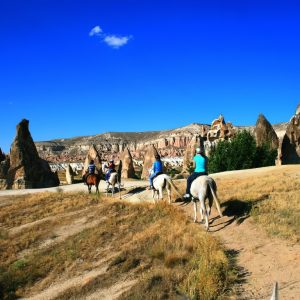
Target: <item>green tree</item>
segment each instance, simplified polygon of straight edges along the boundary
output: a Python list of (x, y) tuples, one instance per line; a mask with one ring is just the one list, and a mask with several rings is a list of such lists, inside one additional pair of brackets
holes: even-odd
[(275, 159), (277, 154), (277, 150), (272, 150), (268, 144), (264, 144), (263, 146), (257, 147), (254, 136), (248, 131), (244, 130), (245, 131), (238, 132), (236, 136), (230, 141), (220, 141), (217, 146), (213, 148), (210, 154), (208, 167), (209, 173), (221, 172), (224, 171), (245, 169), (265, 166), (274, 165)]

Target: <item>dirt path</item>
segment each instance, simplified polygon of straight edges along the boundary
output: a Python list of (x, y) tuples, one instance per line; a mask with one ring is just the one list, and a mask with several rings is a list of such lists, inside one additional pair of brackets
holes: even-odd
[(240, 269), (239, 272), (240, 282), (237, 287), (237, 292), (239, 295), (239, 299), (270, 299), (274, 282), (278, 281), (280, 299), (299, 299), (300, 291), (300, 245), (291, 245), (285, 241), (268, 237), (263, 229), (259, 228), (248, 219), (241, 224), (237, 224), (233, 217), (225, 217), (221, 218), (216, 218), (211, 225), (211, 233), (220, 238), (231, 255), (235, 258)]

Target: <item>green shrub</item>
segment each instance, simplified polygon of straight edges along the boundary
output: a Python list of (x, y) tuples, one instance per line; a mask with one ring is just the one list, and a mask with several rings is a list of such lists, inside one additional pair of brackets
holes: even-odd
[(220, 141), (212, 150), (210, 154), (208, 168), (210, 173), (220, 172), (225, 171), (245, 169), (274, 165), (277, 151), (273, 149), (272, 150), (268, 143), (258, 147), (256, 144), (254, 136), (248, 131), (245, 130), (240, 132), (230, 141)]

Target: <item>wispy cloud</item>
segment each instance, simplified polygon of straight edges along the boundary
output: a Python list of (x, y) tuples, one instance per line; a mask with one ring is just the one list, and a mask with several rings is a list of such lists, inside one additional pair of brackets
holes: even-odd
[(96, 25), (98, 26), (96, 26), (90, 30), (92, 31), (89, 32), (89, 36), (93, 36), (97, 35), (96, 36), (101, 34), (102, 32), (102, 28), (101, 30), (100, 26)]
[(127, 44), (128, 42), (132, 37), (131, 35), (126, 36), (122, 36), (113, 34), (108, 34), (104, 33), (100, 26), (98, 25), (91, 29), (90, 33), (89, 31), (89, 36), (95, 36), (99, 38), (100, 38), (100, 40), (104, 42), (109, 46), (115, 49), (117, 49)]
[(132, 36), (123, 36), (109, 35), (104, 38), (104, 42), (108, 45), (114, 48), (118, 48), (123, 46), (127, 44), (131, 37)]

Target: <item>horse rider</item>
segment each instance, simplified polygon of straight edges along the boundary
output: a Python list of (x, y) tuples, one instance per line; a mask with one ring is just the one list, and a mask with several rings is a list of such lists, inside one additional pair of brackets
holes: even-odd
[(116, 172), (115, 167), (114, 160), (110, 160), (108, 166), (106, 166), (104, 167), (108, 169), (105, 174), (105, 179), (107, 183), (108, 181), (111, 173)]
[(159, 155), (157, 153), (155, 156), (155, 162), (153, 163), (151, 171), (152, 171), (149, 177), (150, 185), (150, 190), (153, 189), (153, 181), (154, 177), (155, 177), (163, 172), (163, 165)]
[(193, 158), (193, 167), (195, 168), (193, 173), (187, 178), (187, 182), (186, 193), (183, 197), (186, 199), (188, 199), (191, 197), (190, 192), (191, 185), (194, 180), (198, 177), (204, 175), (208, 175), (207, 169), (208, 159), (206, 155), (205, 157), (204, 151), (203, 149), (197, 148), (196, 150), (196, 154)]
[(91, 160), (85, 173), (83, 177), (84, 177), (84, 183), (86, 184), (87, 177), (91, 174), (95, 174), (96, 168), (94, 161), (95, 160)]

